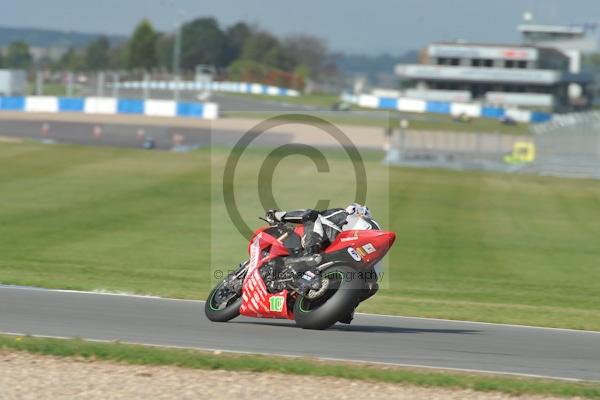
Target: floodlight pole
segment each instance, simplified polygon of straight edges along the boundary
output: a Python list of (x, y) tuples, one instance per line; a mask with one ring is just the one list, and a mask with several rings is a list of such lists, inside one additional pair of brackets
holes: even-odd
[(42, 71), (38, 69), (36, 72), (36, 88), (35, 93), (38, 97), (39, 96), (43, 95), (44, 84), (43, 79), (43, 75)]
[(179, 18), (176, 24), (175, 35), (175, 41), (173, 51), (172, 68), (173, 78), (174, 100), (179, 101), (180, 70), (181, 47), (182, 35), (182, 30), (183, 20), (186, 12), (181, 9), (177, 9), (178, 15), (179, 13)]
[(69, 71), (66, 76), (66, 96), (68, 97), (72, 97), (73, 95), (73, 72), (71, 72)]
[(179, 100), (179, 92), (180, 70), (180, 66), (179, 64), (181, 52), (181, 24), (180, 21), (177, 25), (175, 33), (175, 40), (173, 54), (173, 63), (172, 67), (174, 80), (174, 100), (177, 101)]

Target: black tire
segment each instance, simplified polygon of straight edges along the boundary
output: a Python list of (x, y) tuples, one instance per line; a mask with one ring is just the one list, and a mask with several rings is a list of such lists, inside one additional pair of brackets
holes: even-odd
[(330, 286), (321, 297), (311, 300), (304, 296), (298, 298), (294, 305), (294, 316), (296, 324), (304, 329), (322, 330), (330, 327), (353, 311), (358, 303), (358, 299), (362, 285), (361, 281), (356, 275), (356, 270), (348, 266), (340, 265), (326, 269), (322, 272), (321, 277), (330, 279)]
[(240, 308), (242, 303), (241, 290), (232, 298), (225, 303), (217, 304), (215, 298), (219, 291), (223, 289), (224, 285), (228, 278), (226, 278), (216, 285), (210, 293), (205, 304), (205, 314), (210, 321), (217, 322), (226, 322), (240, 315)]

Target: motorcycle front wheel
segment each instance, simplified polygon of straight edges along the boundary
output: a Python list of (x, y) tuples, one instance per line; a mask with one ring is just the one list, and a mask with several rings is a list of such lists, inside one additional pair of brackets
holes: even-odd
[(238, 270), (231, 274), (216, 285), (210, 293), (205, 303), (205, 314), (210, 321), (217, 322), (226, 322), (240, 315), (240, 309), (242, 302), (242, 286), (245, 275), (240, 276), (239, 271), (246, 268), (247, 262), (242, 264)]
[(353, 311), (357, 305), (362, 286), (362, 282), (357, 276), (356, 270), (348, 266), (340, 265), (331, 267), (321, 272), (322, 288), (320, 291), (310, 291), (305, 295), (298, 298), (294, 305), (294, 318), (297, 325), (305, 329), (322, 330), (330, 327)]

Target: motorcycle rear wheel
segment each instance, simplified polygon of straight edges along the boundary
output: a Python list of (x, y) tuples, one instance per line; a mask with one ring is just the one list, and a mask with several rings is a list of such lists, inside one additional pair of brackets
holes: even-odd
[(299, 297), (294, 304), (294, 318), (297, 325), (304, 329), (323, 330), (330, 327), (353, 311), (358, 304), (358, 300), (362, 286), (361, 280), (357, 278), (356, 270), (348, 266), (342, 265), (330, 267), (321, 273), (321, 279), (328, 283), (328, 287), (322, 295), (314, 299), (310, 299), (307, 295)]

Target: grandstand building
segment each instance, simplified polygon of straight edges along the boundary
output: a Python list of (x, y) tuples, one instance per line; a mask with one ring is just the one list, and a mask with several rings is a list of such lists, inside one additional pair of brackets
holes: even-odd
[(518, 45), (487, 44), (460, 42), (441, 42), (430, 44), (421, 52), (420, 64), (396, 65), (396, 74), (401, 78), (406, 89), (404, 96), (432, 101), (448, 101), (471, 102), (509, 107), (518, 106), (562, 112), (589, 108), (592, 104), (594, 88), (592, 76), (581, 71), (582, 52), (595, 50), (597, 44), (584, 27), (524, 24), (518, 27), (524, 42)]

